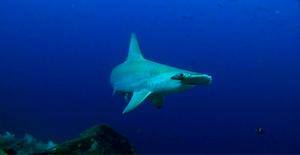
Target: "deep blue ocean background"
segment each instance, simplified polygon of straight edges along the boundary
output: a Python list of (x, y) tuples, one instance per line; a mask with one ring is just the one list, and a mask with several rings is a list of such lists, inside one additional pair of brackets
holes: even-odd
[[(106, 123), (128, 138), (135, 147), (138, 154), (151, 153), (300, 153), (300, 9), (300, 2), (295, 0), (94, 0), (0, 0), (0, 132), (10, 131), (19, 136), (29, 133), (40, 139), (58, 142), (75, 137), (83, 130), (97, 124)], [(113, 67), (126, 59), (131, 31), (137, 33), (144, 56), (148, 59), (186, 69), (207, 73), (213, 75), (213, 84), (208, 87), (198, 87), (185, 92), (167, 96), (163, 109), (159, 110), (148, 104), (144, 104), (135, 111), (125, 116), (121, 113), (126, 104), (121, 96), (112, 96), (112, 89), (110, 83), (110, 73)], [(265, 128), (264, 136), (257, 136), (254, 130), (258, 127)]]

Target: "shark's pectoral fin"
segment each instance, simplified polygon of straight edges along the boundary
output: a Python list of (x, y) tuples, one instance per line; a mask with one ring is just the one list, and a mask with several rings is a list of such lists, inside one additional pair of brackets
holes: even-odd
[(151, 94), (151, 92), (147, 90), (143, 89), (143, 90), (137, 92), (133, 92), (133, 94), (129, 103), (124, 110), (123, 113), (124, 114), (134, 110), (135, 109)]
[(164, 99), (163, 95), (159, 94), (153, 94), (149, 96), (150, 101), (152, 105), (154, 105), (157, 109), (161, 109), (163, 105), (164, 101)]

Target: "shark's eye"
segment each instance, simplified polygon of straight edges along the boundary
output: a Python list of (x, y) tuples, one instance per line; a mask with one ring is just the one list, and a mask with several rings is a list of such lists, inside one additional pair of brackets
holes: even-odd
[(184, 79), (185, 75), (182, 73), (178, 74), (177, 74), (171, 77), (171, 79), (176, 80), (180, 80)]

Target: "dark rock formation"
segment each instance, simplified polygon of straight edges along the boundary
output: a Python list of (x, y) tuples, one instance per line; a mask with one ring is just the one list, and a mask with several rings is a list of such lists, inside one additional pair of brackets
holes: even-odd
[(62, 154), (60, 155), (70, 154), (74, 155), (79, 154), (95, 154), (99, 155), (118, 154), (135, 154), (134, 149), (125, 137), (121, 135), (116, 132), (110, 127), (106, 125), (97, 125), (81, 133), (79, 137), (64, 142), (60, 144), (55, 144), (51, 141), (47, 144), (38, 141), (31, 136), (27, 135), (22, 139), (18, 139), (12, 134), (8, 132), (4, 135), (0, 135), (0, 155), (29, 154), (41, 154), (45, 155), (50, 154)]
[(93, 154), (135, 154), (133, 148), (125, 137), (119, 134), (113, 130), (113, 129), (106, 125), (100, 125), (93, 127), (81, 133), (79, 137), (65, 142), (61, 144), (58, 144), (54, 152), (52, 153), (57, 154), (80, 154), (84, 153)]

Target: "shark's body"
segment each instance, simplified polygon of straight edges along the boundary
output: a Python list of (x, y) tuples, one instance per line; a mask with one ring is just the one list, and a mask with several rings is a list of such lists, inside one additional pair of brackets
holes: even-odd
[(135, 34), (132, 34), (130, 44), (128, 56), (125, 62), (119, 65), (114, 68), (111, 74), (111, 82), (114, 92), (118, 92), (125, 95), (126, 98), (130, 93), (132, 96), (130, 101), (125, 109), (124, 108), (123, 114), (131, 111), (135, 109), (142, 103), (147, 99), (158, 108), (162, 107), (163, 101), (163, 97), (168, 94), (182, 91), (193, 87), (196, 85), (206, 85), (210, 84), (212, 80), (211, 76), (205, 74), (193, 72), (181, 69), (158, 63), (145, 59), (142, 54)]

